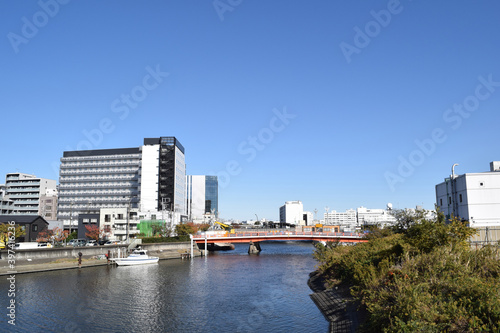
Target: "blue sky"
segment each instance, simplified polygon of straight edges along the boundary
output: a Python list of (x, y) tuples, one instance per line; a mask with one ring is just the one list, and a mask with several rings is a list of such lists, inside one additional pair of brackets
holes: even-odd
[(394, 1), (240, 1), (236, 0), (204, 1), (13, 1), (0, 1), (0, 55), (0, 99), (2, 138), (0, 178), (9, 172), (24, 172), (51, 179), (58, 179), (58, 162), (64, 150), (139, 147), (145, 137), (176, 136), (186, 149), (187, 174), (219, 174), (219, 209), (223, 218), (249, 219), (258, 218), (278, 219), (280, 206), (290, 200), (302, 200), (305, 209), (323, 214), (325, 206), (338, 211), (356, 207), (383, 208), (389, 201), (397, 208), (420, 206), (431, 209), (435, 200), (434, 186), (450, 174), (452, 163), (459, 163), (457, 174), (487, 171), (492, 160), (500, 160), (497, 130), (500, 119), (500, 38), (499, 3), (495, 1), (468, 2)]

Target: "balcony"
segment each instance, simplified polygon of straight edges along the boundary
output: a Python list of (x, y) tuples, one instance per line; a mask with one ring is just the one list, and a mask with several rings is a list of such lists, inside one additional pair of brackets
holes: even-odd
[(31, 194), (28, 193), (24, 194), (9, 194), (9, 198), (11, 199), (20, 198), (39, 198), (39, 194)]
[(107, 184), (94, 184), (96, 183), (80, 184), (76, 185), (62, 184), (59, 187), (60, 190), (66, 189), (70, 190), (75, 189), (87, 189), (92, 188), (90, 189), (105, 188), (138, 188), (139, 184), (134, 182), (135, 183), (125, 184), (113, 184), (115, 183)]
[(137, 172), (137, 168), (131, 168), (127, 169), (102, 169), (80, 170), (61, 170), (60, 175), (83, 175), (88, 174), (92, 175), (97, 174), (116, 174), (125, 173), (134, 174)]
[(113, 162), (107, 162), (97, 163), (93, 162), (87, 163), (71, 163), (61, 164), (60, 168), (63, 169), (77, 168), (82, 168), (86, 167), (95, 168), (99, 167), (100, 168), (104, 167), (129, 166), (139, 166), (140, 164), (140, 159), (135, 161)]
[(34, 192), (38, 193), (40, 189), (39, 187), (26, 187), (22, 188), (8, 188), (6, 194), (11, 195), (9, 194), (20, 192)]
[(99, 191), (77, 192), (70, 192), (62, 191), (59, 193), (59, 197), (74, 197), (91, 196), (89, 197), (98, 196), (126, 196), (128, 197), (137, 195), (140, 193), (137, 191)]
[(138, 176), (134, 174), (134, 175), (114, 177), (110, 176), (96, 177), (91, 177), (71, 178), (61, 177), (60, 179), (60, 183), (62, 184), (70, 182), (77, 182), (79, 183), (93, 181), (128, 181), (137, 180)]
[(128, 197), (123, 198), (86, 198), (62, 198), (58, 201), (60, 205), (67, 204), (84, 204), (82, 207), (86, 209), (90, 203), (90, 209), (95, 208), (95, 205), (101, 205), (105, 203), (124, 203), (128, 204), (130, 202), (135, 203), (139, 201), (139, 198), (132, 198), (132, 200)]
[(27, 204), (30, 205), (37, 205), (39, 204), (39, 200), (16, 200), (15, 203), (17, 205)]
[(113, 155), (91, 156), (81, 156), (67, 157), (63, 157), (61, 158), (61, 162), (75, 161), (103, 160), (116, 159), (140, 159), (140, 154), (125, 154), (123, 155)]
[(16, 186), (27, 186), (40, 185), (40, 183), (39, 181), (35, 181), (29, 180), (31, 181), (15, 182), (7, 182), (7, 184), (5, 184), (9, 187)]

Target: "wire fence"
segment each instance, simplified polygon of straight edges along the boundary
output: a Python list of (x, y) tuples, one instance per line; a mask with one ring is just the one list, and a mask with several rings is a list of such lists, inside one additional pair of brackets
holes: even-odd
[(481, 247), (485, 245), (499, 245), (500, 237), (500, 227), (481, 227), (477, 228), (478, 232), (477, 234), (469, 239), (469, 241), (472, 246)]

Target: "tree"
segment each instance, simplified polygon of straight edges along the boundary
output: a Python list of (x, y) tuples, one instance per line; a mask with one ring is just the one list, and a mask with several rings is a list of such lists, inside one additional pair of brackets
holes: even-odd
[(85, 227), (87, 231), (86, 233), (85, 231), (85, 236), (91, 239), (98, 240), (101, 236), (102, 233), (100, 229), (97, 225), (93, 224), (95, 225), (86, 225)]
[(191, 222), (189, 223), (179, 224), (175, 226), (175, 230), (178, 236), (187, 236), (187, 235), (196, 233), (196, 228), (195, 228), (193, 223)]
[(412, 226), (416, 224), (420, 223), (425, 220), (427, 212), (428, 211), (424, 210), (398, 209), (400, 210), (394, 210), (390, 213), (396, 218), (397, 221), (394, 227), (395, 231), (399, 233), (404, 233)]
[(0, 242), (7, 244), (9, 240), (9, 236), (15, 236), (15, 240), (22, 236), (26, 235), (26, 232), (22, 226), (18, 225), (12, 225), (8, 223), (4, 223), (0, 224)]
[(36, 241), (39, 242), (62, 242), (69, 237), (69, 231), (67, 230), (62, 230), (61, 228), (55, 227), (54, 229), (48, 230), (50, 229), (45, 229), (39, 233)]
[(60, 228), (56, 227), (53, 229), (54, 239), (57, 242), (62, 242), (68, 238), (70, 233), (69, 234), (69, 230), (64, 230)]

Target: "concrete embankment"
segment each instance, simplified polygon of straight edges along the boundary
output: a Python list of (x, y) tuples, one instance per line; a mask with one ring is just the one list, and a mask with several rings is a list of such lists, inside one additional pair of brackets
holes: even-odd
[[(78, 268), (78, 261), (79, 253), (82, 252), (82, 268), (109, 264), (103, 257), (109, 253), (110, 258), (114, 258), (126, 256), (127, 252), (127, 246), (123, 245), (110, 245), (108, 246), (78, 247), (48, 248), (19, 250), (11, 254), (10, 259), (15, 261), (9, 261), (9, 254), (7, 250), (0, 251), (0, 275), (5, 275), (47, 271)], [(168, 243), (142, 244), (141, 247), (147, 250), (150, 256), (158, 256), (160, 260), (171, 259), (179, 259), (191, 253), (190, 242), (184, 242), (180, 243)], [(195, 247), (193, 254), (195, 256), (200, 256), (201, 252)]]
[(329, 328), (329, 332), (342, 333), (353, 333), (357, 331), (360, 323), (360, 316), (352, 299), (347, 293), (347, 291), (340, 291), (337, 289), (327, 289), (322, 275), (318, 272), (314, 272), (310, 274), (310, 278), (308, 281), (308, 285), (313, 292), (310, 296), (324, 316), (326, 320), (330, 323)]

